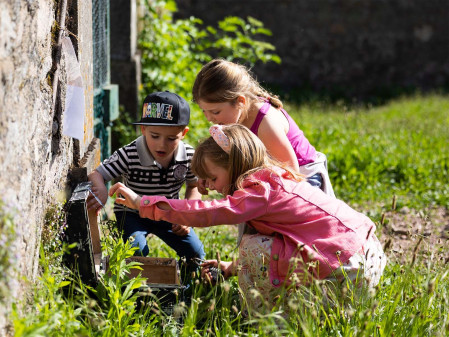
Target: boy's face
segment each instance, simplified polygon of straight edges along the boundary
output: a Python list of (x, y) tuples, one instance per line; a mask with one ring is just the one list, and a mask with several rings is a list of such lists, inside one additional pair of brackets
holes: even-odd
[(180, 141), (184, 138), (189, 129), (188, 127), (180, 126), (147, 126), (141, 125), (141, 129), (142, 133), (145, 137), (147, 146), (154, 159), (158, 161), (163, 167), (168, 167), (171, 161)]

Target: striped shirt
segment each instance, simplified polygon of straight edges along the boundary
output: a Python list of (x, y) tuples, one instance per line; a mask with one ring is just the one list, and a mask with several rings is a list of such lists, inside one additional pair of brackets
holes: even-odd
[[(167, 197), (169, 199), (179, 199), (179, 192), (184, 183), (195, 183), (197, 179), (191, 170), (191, 162), (194, 152), (194, 148), (182, 141), (180, 141), (173, 158), (168, 168), (163, 168), (152, 156), (147, 146), (144, 135), (136, 139), (136, 140), (114, 152), (112, 156), (104, 161), (96, 170), (101, 174), (106, 182), (121, 176), (124, 184), (136, 193), (140, 195), (158, 195)], [(138, 214), (138, 211), (132, 210), (122, 205), (114, 203), (114, 212), (119, 211), (131, 211)]]

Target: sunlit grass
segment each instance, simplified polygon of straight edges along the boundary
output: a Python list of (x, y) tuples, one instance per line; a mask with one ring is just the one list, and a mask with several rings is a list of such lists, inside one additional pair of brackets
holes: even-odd
[(316, 149), (326, 154), (328, 158), (329, 172), (335, 191), (338, 197), (353, 204), (366, 203), (380, 203), (389, 202), (394, 194), (398, 196), (398, 206), (424, 207), (434, 204), (445, 206), (449, 204), (449, 184), (447, 183), (449, 174), (449, 97), (439, 95), (419, 96), (400, 98), (378, 107), (347, 106), (343, 104), (330, 106), (317, 103), (297, 107), (288, 105), (288, 111), (298, 123)]
[[(67, 286), (67, 281), (55, 275), (59, 269), (47, 265), (44, 261), (54, 261), (43, 256), (41, 264), (42, 272), (40, 281), (36, 284), (33, 301), (27, 312), (14, 311), (13, 321), (17, 336), (447, 336), (449, 332), (449, 285), (447, 265), (449, 261), (447, 239), (431, 246), (428, 242), (424, 236), (420, 245), (407, 256), (399, 256), (386, 248), (389, 261), (380, 284), (368, 294), (356, 299), (350, 289), (344, 290), (331, 306), (327, 305), (319, 281), (306, 291), (300, 288), (288, 297), (289, 314), (286, 318), (282, 307), (266, 315), (243, 318), (240, 308), (236, 277), (213, 288), (198, 280), (191, 301), (177, 303), (174, 316), (165, 315), (159, 306), (148, 303), (135, 307), (139, 300), (138, 294), (133, 292), (124, 293), (122, 289), (137, 287), (142, 280), (131, 281), (116, 275), (104, 275), (99, 289), (94, 292), (75, 280), (68, 296), (60, 290)], [(365, 108), (346, 107), (342, 105), (326, 106), (318, 104), (287, 108), (316, 148), (328, 156), (331, 179), (338, 197), (357, 208), (367, 209), (374, 208), (378, 227), (377, 232), (384, 243), (394, 239), (381, 231), (380, 214), (384, 208), (391, 209), (392, 196), (397, 195), (397, 209), (389, 212), (399, 212), (402, 206), (425, 210), (433, 205), (448, 206), (448, 191), (449, 97), (433, 95), (424, 97), (418, 96), (400, 99), (379, 107)], [(236, 227), (223, 225), (210, 228), (196, 229), (205, 246), (207, 258), (215, 258), (218, 250), (223, 261), (237, 256), (236, 243)], [(112, 267), (119, 275), (131, 267), (123, 264), (123, 260), (129, 253), (123, 242), (110, 239), (104, 243), (104, 253), (116, 257)], [(151, 256), (174, 256), (174, 252), (156, 237), (149, 239)]]

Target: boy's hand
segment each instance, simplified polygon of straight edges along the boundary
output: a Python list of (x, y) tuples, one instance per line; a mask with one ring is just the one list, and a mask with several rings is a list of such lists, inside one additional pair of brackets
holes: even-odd
[[(102, 176), (96, 171), (93, 171), (88, 177), (92, 183), (92, 187), (91, 189), (92, 193), (89, 193), (87, 200), (87, 206), (88, 210), (92, 210), (96, 211), (97, 216), (100, 212), (102, 207), (106, 204), (108, 196), (108, 192)], [(98, 198), (103, 205), (101, 205), (97, 199), (91, 194), (93, 193)]]
[(141, 199), (141, 197), (123, 184), (121, 183), (115, 183), (117, 184), (113, 185), (109, 191), (109, 196), (114, 196), (112, 195), (116, 194), (116, 199), (115, 201), (119, 204), (121, 204), (133, 209), (139, 210), (140, 203)]
[(177, 235), (180, 236), (184, 236), (190, 233), (190, 227), (177, 224), (172, 224), (172, 232)]

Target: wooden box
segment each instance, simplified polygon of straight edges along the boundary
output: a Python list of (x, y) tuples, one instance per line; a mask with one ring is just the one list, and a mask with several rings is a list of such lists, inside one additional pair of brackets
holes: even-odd
[[(70, 244), (76, 242), (76, 247), (72, 248), (69, 253), (64, 255), (64, 263), (72, 270), (78, 270), (81, 280), (88, 285), (95, 286), (98, 282), (98, 275), (102, 272), (107, 272), (108, 266), (108, 257), (103, 257), (101, 252), (100, 235), (96, 216), (87, 212), (86, 202), (90, 192), (91, 182), (85, 182), (77, 185), (70, 199), (67, 204), (67, 217), (66, 219), (67, 227), (65, 231), (64, 241)], [(140, 262), (142, 270), (132, 268), (129, 277), (132, 278), (140, 274), (147, 279), (147, 287), (150, 287), (153, 293), (158, 290), (165, 294), (178, 288), (178, 293), (182, 293), (183, 287), (180, 283), (177, 260), (173, 258), (147, 257), (136, 257), (127, 258), (127, 262)]]

